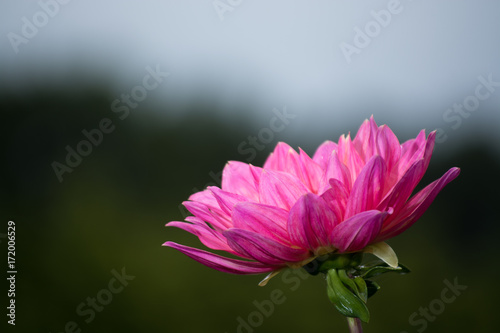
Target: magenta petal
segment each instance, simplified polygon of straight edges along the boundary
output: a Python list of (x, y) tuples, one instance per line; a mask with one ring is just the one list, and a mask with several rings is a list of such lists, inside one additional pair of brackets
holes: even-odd
[(337, 144), (331, 141), (327, 140), (328, 141), (323, 142), (317, 149), (312, 159), (315, 162), (320, 166), (322, 170), (325, 170), (330, 158), (330, 156), (335, 149), (337, 148)]
[(228, 192), (222, 190), (217, 187), (207, 187), (212, 192), (218, 203), (220, 207), (223, 211), (225, 213), (229, 216), (231, 216), (233, 208), (237, 203), (242, 202), (249, 201), (246, 197), (232, 193)]
[(264, 169), (287, 172), (298, 176), (300, 171), (299, 164), (299, 157), (296, 151), (291, 147), (287, 144), (283, 142), (279, 142), (264, 164)]
[(386, 223), (392, 218), (396, 217), (398, 213), (403, 207), (417, 185), (421, 179), (425, 171), (425, 160), (419, 160), (412, 165), (398, 182), (385, 197), (382, 202), (378, 205), (377, 209), (383, 211), (387, 210), (389, 207), (393, 208), (395, 213), (393, 216), (389, 217)]
[(162, 245), (171, 247), (183, 253), (193, 259), (206, 266), (223, 272), (235, 274), (255, 274), (269, 272), (274, 270), (278, 267), (275, 267), (257, 262), (246, 261), (228, 258), (223, 257), (209, 252), (168, 241)]
[[(192, 194), (189, 198), (190, 201), (184, 202), (183, 205), (194, 215), (199, 217), (203, 220), (210, 222), (204, 217), (211, 216), (219, 221), (223, 224), (228, 226), (232, 225), (230, 222), (230, 217), (227, 213), (222, 210), (218, 201), (213, 192), (209, 189), (205, 189), (205, 190)], [(204, 216), (198, 216), (192, 209), (199, 211), (202, 210)], [(194, 209), (189, 208), (191, 207)]]
[(325, 247), (329, 246), (329, 235), (333, 229), (339, 222), (334, 212), (322, 198), (314, 194), (310, 193), (302, 196), (292, 208), (289, 213), (287, 229), (293, 243), (305, 248), (314, 250), (320, 247)]
[(274, 150), (268, 157), (265, 162), (263, 166), (264, 169), (275, 170), (283, 170), (284, 168), (284, 162), (288, 149), (292, 148), (284, 142), (278, 142)]
[(250, 166), (249, 164), (251, 174), (253, 178), (254, 183), (257, 190), (258, 192), (259, 188), (260, 179), (263, 169), (264, 168), (254, 166), (250, 164)]
[(354, 252), (362, 250), (365, 247), (377, 236), (381, 228), (383, 220), (388, 214), (388, 212), (382, 212), (375, 210), (362, 212), (344, 221), (335, 227), (331, 235), (331, 242), (341, 253), (346, 252)]
[(212, 249), (217, 250), (222, 250), (230, 252), (234, 252), (228, 245), (226, 239), (219, 233), (215, 230), (211, 229), (208, 225), (199, 219), (194, 217), (190, 217), (192, 221), (197, 223), (190, 223), (173, 221), (168, 223), (166, 226), (169, 227), (176, 227), (184, 230), (193, 234), (197, 236), (204, 245)]
[(330, 179), (331, 188), (324, 192), (321, 197), (328, 205), (334, 212), (337, 217), (339, 221), (343, 220), (343, 217), (349, 195), (349, 193), (345, 185), (336, 179)]
[(382, 198), (385, 178), (386, 174), (386, 169), (384, 161), (380, 156), (376, 155), (370, 159), (360, 173), (353, 186), (348, 200), (344, 217), (346, 219), (351, 217), (361, 212), (373, 209), (378, 206)]
[(232, 227), (232, 223), (228, 216), (221, 211), (219, 212), (210, 207), (205, 204), (199, 202), (185, 201), (183, 204), (187, 210), (195, 216), (211, 224), (215, 228), (219, 230), (224, 230), (230, 227)]
[[(377, 209), (381, 210), (385, 210), (389, 207), (391, 207), (395, 210), (395, 214), (387, 219), (384, 223), (390, 223), (390, 221), (396, 218), (399, 211), (407, 201), (414, 189), (420, 181), (425, 173), (429, 164), (434, 144), (435, 136), (435, 132), (431, 132), (426, 143), (422, 158), (418, 160), (411, 165), (397, 182), (396, 184), (391, 185), (392, 188)], [(386, 181), (386, 188), (388, 187)]]
[(323, 171), (320, 166), (309, 157), (303, 150), (299, 148), (300, 153), (299, 157), (300, 161), (301, 173), (301, 178), (304, 183), (309, 189), (312, 192), (317, 193), (320, 185), (320, 181), (323, 175)]
[(307, 258), (309, 254), (307, 250), (294, 248), (287, 246), (254, 232), (246, 230), (233, 228), (224, 232), (229, 244), (234, 250), (243, 255), (253, 258), (259, 262), (270, 265), (281, 266), (285, 265), (288, 262), (294, 262), (301, 261)]
[(404, 174), (409, 167), (418, 160), (423, 157), (427, 141), (425, 135), (425, 130), (421, 130), (415, 139), (411, 139), (407, 141), (401, 145), (401, 156), (398, 162), (397, 167), (397, 174), (400, 175)]
[(302, 195), (308, 192), (308, 190), (302, 182), (296, 177), (290, 174), (277, 171), (265, 170), (262, 173), (260, 183), (260, 202), (264, 204), (275, 206), (289, 210), (298, 199)]
[(340, 161), (346, 165), (350, 173), (351, 179), (352, 180), (356, 179), (363, 167), (364, 163), (363, 159), (359, 155), (358, 151), (356, 150), (352, 141), (351, 140), (350, 135), (346, 136), (348, 137), (342, 136), (339, 139), (337, 150), (338, 156)]
[(367, 161), (377, 152), (376, 139), (377, 139), (378, 127), (374, 120), (373, 116), (371, 116), (369, 121), (367, 118), (360, 127), (353, 141), (353, 145), (361, 158), (365, 161)]
[(249, 164), (244, 163), (235, 161), (229, 161), (226, 165), (223, 170), (222, 179), (222, 190), (244, 196), (253, 201), (258, 201), (258, 187), (255, 181)]
[(234, 208), (232, 218), (235, 228), (243, 229), (253, 231), (267, 237), (289, 245), (290, 241), (287, 230), (287, 226), (288, 211), (278, 207), (248, 202), (237, 204)]
[(218, 203), (211, 190), (205, 190), (192, 194), (188, 199), (188, 200), (196, 202), (202, 203), (212, 208), (214, 208), (220, 211), (221, 211)]
[(427, 168), (430, 162), (431, 157), (434, 147), (435, 141), (436, 131), (432, 131), (428, 136), (423, 154), (423, 157), (422, 157), (425, 162), (425, 168), (424, 173)]
[(391, 173), (395, 167), (401, 155), (401, 147), (399, 141), (396, 136), (388, 126), (384, 125), (379, 128), (377, 138), (377, 150), (378, 154), (383, 158), (386, 164), (388, 173)]
[(330, 157), (327, 165), (326, 170), (322, 178), (320, 188), (318, 194), (320, 194), (327, 190), (330, 186), (330, 179), (336, 179), (342, 183), (346, 186), (346, 188), (350, 190), (351, 186), (351, 177), (349, 171), (345, 165), (339, 160), (337, 152), (333, 152)]
[(460, 169), (455, 167), (449, 170), (440, 178), (427, 186), (410, 199), (406, 205), (398, 215), (398, 216), (390, 225), (385, 226), (381, 234), (378, 238), (381, 241), (398, 235), (407, 229), (422, 216), (425, 211), (426, 211), (437, 195), (445, 186), (459, 175)]

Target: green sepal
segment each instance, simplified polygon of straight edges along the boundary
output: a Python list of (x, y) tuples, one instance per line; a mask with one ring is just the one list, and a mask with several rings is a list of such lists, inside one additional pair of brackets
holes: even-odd
[(366, 284), (363, 279), (363, 278), (360, 277), (356, 278), (350, 278), (347, 274), (345, 270), (338, 270), (338, 274), (340, 279), (344, 285), (348, 287), (351, 291), (355, 292), (358, 297), (366, 303), (367, 299), (367, 295)]
[(345, 270), (341, 269), (342, 270), (338, 270), (337, 273), (342, 283), (352, 291), (356, 293), (357, 295), (357, 289), (358, 289), (356, 284), (347, 274)]
[(357, 287), (357, 295), (366, 303), (369, 297), (368, 289), (367, 288), (367, 284), (364, 279), (360, 277), (357, 277), (353, 279)]
[[(370, 316), (369, 311), (365, 303), (361, 298), (357, 296), (358, 292), (358, 288), (356, 283), (347, 277), (346, 272), (343, 270), (330, 269), (327, 273), (327, 294), (331, 301), (339, 312), (345, 316), (359, 318), (364, 322), (368, 322)], [(348, 280), (339, 276), (339, 272), (344, 278), (344, 276), (353, 283), (343, 282)], [(354, 286), (352, 291), (348, 286)]]
[(349, 266), (350, 262), (350, 257), (346, 255), (340, 255), (338, 256), (330, 257), (324, 261), (320, 261), (320, 266), (319, 264), (318, 272), (326, 272), (330, 270), (331, 269), (342, 269)]
[(348, 254), (331, 254), (322, 256), (317, 258), (311, 262), (302, 267), (311, 275), (316, 275), (320, 273), (327, 273), (331, 269), (342, 269), (350, 267), (354, 267), (360, 264), (362, 259), (363, 255), (362, 253), (352, 253)]
[(358, 270), (357, 274), (355, 275), (358, 275), (363, 278), (366, 279), (372, 278), (389, 272), (395, 272), (401, 274), (405, 274), (410, 273), (410, 271), (407, 267), (402, 264), (400, 264), (395, 268), (391, 267), (385, 263), (382, 262), (375, 266), (364, 267)]
[(369, 280), (363, 280), (366, 282), (367, 290), (367, 298), (369, 298), (373, 296), (380, 288), (380, 287), (376, 282)]

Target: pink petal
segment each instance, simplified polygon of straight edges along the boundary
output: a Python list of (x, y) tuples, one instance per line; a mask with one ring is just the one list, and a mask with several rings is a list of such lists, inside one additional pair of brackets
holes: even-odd
[(305, 249), (292, 248), (275, 241), (257, 233), (246, 230), (233, 228), (224, 232), (229, 244), (235, 251), (267, 265), (282, 266), (289, 262), (294, 262), (301, 261), (309, 257), (309, 252)]
[(321, 197), (334, 212), (338, 220), (342, 222), (347, 202), (349, 195), (349, 193), (345, 185), (336, 179), (330, 179), (331, 188), (324, 192)]
[(263, 170), (260, 181), (260, 202), (267, 205), (276, 206), (288, 210), (293, 206), (300, 196), (308, 192), (308, 190), (302, 182), (296, 177), (290, 174), (277, 171), (267, 170)]
[(379, 203), (382, 198), (383, 191), (386, 172), (385, 164), (383, 160), (380, 156), (376, 155), (370, 159), (361, 172), (355, 182), (349, 196), (344, 217), (346, 219), (351, 217), (363, 211), (374, 209)]
[(410, 199), (406, 205), (398, 215), (398, 217), (389, 225), (385, 226), (381, 234), (377, 240), (382, 241), (398, 235), (407, 229), (420, 218), (430, 205), (441, 190), (450, 182), (458, 176), (460, 172), (460, 168), (451, 168), (440, 178), (427, 186)]
[(202, 203), (210, 207), (215, 209), (220, 210), (219, 204), (218, 203), (211, 190), (205, 189), (205, 190), (192, 194), (188, 199), (188, 200)]
[(183, 253), (193, 259), (206, 266), (223, 272), (235, 274), (255, 274), (273, 271), (278, 267), (267, 265), (257, 262), (237, 260), (237, 259), (226, 258), (209, 252), (168, 241), (162, 245), (169, 246)]
[(330, 156), (326, 169), (326, 171), (323, 176), (321, 182), (320, 188), (318, 192), (320, 194), (327, 190), (330, 186), (330, 180), (335, 179), (339, 181), (346, 186), (349, 191), (351, 188), (351, 178), (350, 173), (346, 166), (339, 160), (337, 152), (334, 151)]
[(435, 142), (436, 131), (432, 131), (428, 136), (423, 154), (423, 157), (422, 157), (425, 162), (425, 169), (427, 169), (428, 165), (429, 165)]
[(391, 219), (395, 218), (406, 202), (421, 179), (425, 171), (425, 161), (422, 159), (413, 164), (406, 172), (397, 183), (385, 197), (382, 201), (378, 206), (377, 209), (383, 211), (387, 210), (391, 206), (394, 210), (395, 214), (388, 218), (385, 222), (388, 223)]
[(215, 228), (219, 230), (225, 230), (233, 226), (229, 216), (225, 215), (222, 211), (219, 212), (205, 204), (200, 202), (186, 201), (182, 203), (190, 213), (199, 218), (209, 223)]
[(291, 147), (287, 144), (283, 142), (279, 142), (264, 164), (264, 169), (269, 170), (281, 171), (291, 173), (297, 176), (300, 174), (299, 157), (296, 151)]
[(377, 137), (378, 127), (374, 120), (373, 116), (371, 116), (370, 120), (365, 120), (359, 129), (354, 140), (353, 141), (353, 145), (362, 160), (366, 162), (374, 155), (377, 153), (377, 147), (376, 143)]
[(290, 241), (287, 230), (287, 225), (288, 211), (278, 207), (248, 202), (237, 204), (234, 208), (232, 218), (235, 228), (243, 229), (253, 231), (269, 238), (280, 242), (284, 244), (290, 244)]
[(222, 250), (235, 253), (228, 245), (226, 239), (219, 233), (215, 230), (211, 229), (208, 225), (201, 220), (194, 217), (190, 217), (194, 224), (190, 223), (173, 221), (168, 223), (166, 226), (169, 227), (176, 227), (184, 230), (193, 234), (197, 236), (204, 245), (212, 249), (217, 250)]
[(335, 227), (331, 235), (331, 242), (341, 253), (346, 252), (355, 252), (361, 250), (372, 242), (378, 234), (381, 228), (383, 220), (388, 214), (388, 212), (382, 212), (375, 210), (362, 212), (344, 221)]
[(398, 162), (397, 167), (397, 175), (403, 175), (410, 166), (418, 160), (421, 159), (424, 153), (426, 145), (425, 130), (422, 130), (415, 139), (411, 139), (402, 144), (401, 149), (401, 156)]
[(323, 171), (320, 166), (309, 157), (303, 150), (299, 148), (300, 152), (299, 159), (300, 160), (301, 174), (302, 177), (300, 177), (304, 183), (309, 189), (312, 192), (317, 193), (320, 185), (320, 181), (323, 175)]
[(378, 154), (383, 158), (386, 164), (389, 175), (392, 172), (400, 158), (401, 154), (401, 147), (399, 141), (396, 136), (388, 126), (384, 125), (379, 128), (377, 138), (377, 150)]
[(222, 190), (217, 187), (207, 187), (212, 192), (218, 203), (223, 212), (230, 216), (231, 216), (233, 208), (237, 203), (248, 201), (246, 197), (232, 193), (228, 192)]
[(260, 179), (263, 169), (264, 168), (254, 166), (250, 164), (250, 171), (253, 178), (254, 183), (257, 190), (258, 192), (259, 187)]
[(335, 149), (337, 148), (337, 144), (334, 142), (328, 140), (324, 142), (317, 148), (315, 153), (312, 159), (315, 162), (320, 166), (322, 170), (325, 170), (330, 158), (330, 156)]
[(199, 217), (208, 222), (211, 222), (204, 218), (210, 216), (218, 221), (224, 225), (231, 226), (230, 217), (227, 213), (223, 211), (217, 199), (212, 190), (208, 189), (192, 194), (189, 198), (190, 202), (183, 202), (183, 204), (193, 215), (197, 216), (193, 210), (195, 210), (199, 213), (204, 215)]
[(254, 177), (249, 164), (244, 163), (235, 161), (229, 161), (226, 165), (223, 170), (222, 179), (222, 190), (240, 195), (248, 198), (253, 201), (258, 201), (259, 194), (258, 190), (258, 186), (254, 180)]
[(314, 250), (320, 247), (326, 247), (330, 245), (329, 240), (329, 236), (334, 227), (339, 223), (335, 214), (325, 201), (320, 197), (311, 193), (302, 196), (292, 208), (289, 213), (287, 229), (293, 243), (302, 247)]
[(353, 144), (349, 135), (346, 137), (342, 135), (339, 139), (337, 150), (337, 153), (340, 161), (346, 165), (349, 171), (351, 176), (351, 180), (356, 179), (359, 173), (363, 167), (364, 163), (362, 159), (359, 155)]
[(435, 132), (431, 132), (428, 137), (423, 153), (423, 157), (412, 164), (404, 174), (398, 181), (386, 196), (384, 199), (385, 203), (381, 203), (378, 208), (380, 210), (384, 210), (388, 207), (393, 207), (395, 211), (395, 214), (388, 218), (384, 223), (390, 223), (390, 221), (397, 217), (398, 212), (406, 202), (413, 191), (422, 178), (426, 171), (430, 161), (434, 144)]

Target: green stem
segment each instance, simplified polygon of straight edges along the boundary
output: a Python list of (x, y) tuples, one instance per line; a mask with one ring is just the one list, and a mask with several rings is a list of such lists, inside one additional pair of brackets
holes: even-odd
[(350, 333), (363, 333), (361, 322), (362, 321), (358, 318), (347, 317), (348, 324)]

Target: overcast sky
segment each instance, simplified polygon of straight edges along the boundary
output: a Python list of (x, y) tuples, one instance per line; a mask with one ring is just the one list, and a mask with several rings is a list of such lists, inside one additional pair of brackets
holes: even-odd
[[(117, 94), (141, 82), (147, 66), (160, 68), (171, 75), (154, 93), (155, 98), (184, 102), (207, 96), (217, 101), (222, 107), (237, 113), (239, 103), (249, 103), (256, 114), (268, 114), (272, 108), (286, 106), (295, 113), (306, 115), (305, 126), (324, 128), (338, 125), (340, 117), (348, 117), (354, 122), (373, 113), (379, 118), (418, 127), (441, 127), (454, 132), (460, 117), (464, 122), (457, 127), (500, 125), (500, 86), (476, 88), (484, 81), (500, 82), (500, 1), (419, 0), (383, 1), (298, 1), (234, 0), (122, 1), (73, 0), (61, 5), (53, 0), (30, 1), (2, 0), (0, 4), (0, 79), (5, 89), (23, 89), (37, 82), (76, 84), (70, 74), (77, 68), (84, 71), (90, 81), (103, 74), (108, 75)], [(456, 111), (446, 111), (456, 103), (463, 104), (466, 100), (474, 110), (476, 89), (484, 98), (476, 98), (479, 104), (476, 111), (465, 112), (467, 118)], [(325, 117), (334, 120), (335, 125), (325, 123)]]

